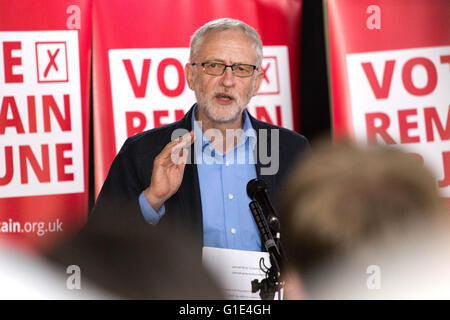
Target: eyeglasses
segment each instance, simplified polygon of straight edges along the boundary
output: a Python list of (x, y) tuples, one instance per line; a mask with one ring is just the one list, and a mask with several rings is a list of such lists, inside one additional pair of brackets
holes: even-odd
[(206, 74), (214, 76), (219, 76), (223, 75), (227, 67), (230, 67), (232, 71), (232, 74), (238, 77), (249, 77), (253, 75), (254, 71), (257, 67), (253, 65), (243, 64), (239, 64), (227, 65), (222, 63), (214, 62), (204, 62), (200, 64), (196, 63), (190, 63), (194, 66), (197, 65), (201, 65), (203, 68), (203, 70)]

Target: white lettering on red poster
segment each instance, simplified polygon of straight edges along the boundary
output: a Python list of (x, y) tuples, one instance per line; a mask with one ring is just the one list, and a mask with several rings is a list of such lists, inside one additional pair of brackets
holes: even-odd
[(267, 122), (293, 130), (292, 103), (288, 51), (286, 46), (264, 46), (264, 56), (261, 68), (264, 74), (260, 89), (255, 97), (251, 101), (248, 107), (249, 112), (258, 119)]
[[(128, 137), (148, 129), (158, 127), (181, 119), (189, 109), (196, 101), (194, 92), (189, 89), (185, 79), (184, 68), (189, 58), (189, 48), (155, 48), (151, 49), (115, 49), (109, 51), (110, 74), (116, 145), (117, 152)], [(291, 129), (293, 128), (289, 67), (287, 46), (265, 46), (264, 51), (264, 57), (262, 67), (264, 78), (258, 94), (249, 102), (248, 111), (258, 119)]]
[(450, 46), (424, 48), (352, 54), (347, 55), (351, 103), (351, 110), (356, 139), (366, 143), (379, 143), (398, 146), (407, 151), (418, 155), (431, 170), (436, 174), (437, 182), (443, 196), (450, 197)]
[(84, 192), (82, 130), (80, 89), (78, 31), (31, 31), (29, 32), (0, 32), (0, 198), (24, 196), (76, 193)]

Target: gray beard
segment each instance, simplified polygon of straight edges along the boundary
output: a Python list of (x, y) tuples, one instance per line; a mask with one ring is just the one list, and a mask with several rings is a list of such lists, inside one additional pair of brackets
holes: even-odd
[(200, 101), (199, 100), (198, 104), (208, 119), (209, 119), (215, 122), (215, 123), (219, 123), (222, 124), (236, 121), (242, 114), (244, 108), (240, 108), (236, 113), (231, 115), (231, 118), (218, 118), (213, 115), (210, 111), (210, 108), (207, 106), (200, 103)]
[(241, 116), (243, 111), (252, 97), (252, 91), (244, 99), (245, 103), (238, 103), (241, 101), (237, 100), (237, 102), (239, 107), (238, 111), (229, 118), (217, 118), (210, 112), (211, 108), (207, 103), (206, 99), (203, 99), (204, 95), (201, 89), (196, 88), (195, 93), (198, 105), (198, 106), (204, 113), (207, 118), (213, 122), (221, 124), (233, 122), (237, 120)]

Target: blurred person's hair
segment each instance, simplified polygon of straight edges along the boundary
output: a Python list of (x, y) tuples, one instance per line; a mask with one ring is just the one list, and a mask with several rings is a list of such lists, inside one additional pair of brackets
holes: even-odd
[(302, 278), (311, 272), (322, 263), (331, 261), (337, 256), (349, 253), (362, 243), (400, 233), (413, 223), (430, 222), (441, 212), (443, 206), (434, 177), (415, 156), (392, 148), (377, 146), (360, 148), (347, 140), (331, 144), (322, 142), (291, 174), (285, 188), (286, 192), (282, 204), (282, 209), (286, 234), (285, 241), (291, 263), (300, 273)]
[(223, 299), (222, 293), (213, 279), (202, 266), (201, 254), (188, 230), (177, 229), (170, 225), (163, 226), (156, 228), (146, 222), (142, 216), (126, 214), (131, 211), (125, 207), (119, 207), (111, 201), (110, 216), (93, 219), (77, 234), (57, 246), (45, 256), (53, 264), (65, 270), (70, 265), (77, 265), (81, 270), (82, 290), (101, 290), (120, 299), (180, 299), (184, 300), (199, 299)]

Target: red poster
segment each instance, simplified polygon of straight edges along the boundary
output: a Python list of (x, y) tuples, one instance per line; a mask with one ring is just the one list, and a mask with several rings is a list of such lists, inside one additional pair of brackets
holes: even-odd
[(0, 240), (12, 241), (28, 246), (41, 248), (64, 235), (76, 231), (86, 221), (88, 197), (89, 119), (92, 0), (56, 0), (43, 2), (30, 0), (13, 1), (1, 0), (0, 5)]
[(327, 32), (329, 36), (329, 60), (332, 95), (333, 123), (335, 137), (350, 136), (365, 144), (378, 143), (397, 146), (408, 152), (417, 154), (436, 175), (437, 184), (443, 196), (450, 197), (450, 2), (446, 0), (398, 0), (394, 1), (384, 0), (329, 0), (325, 2)]
[(195, 101), (194, 93), (185, 84), (184, 66), (189, 60), (189, 40), (195, 30), (210, 20), (226, 17), (242, 20), (256, 29), (261, 35), (264, 47), (263, 68), (266, 75), (260, 89), (248, 106), (249, 111), (259, 119), (292, 129), (298, 129), (299, 72), (301, 0), (242, 0), (140, 1), (100, 0), (94, 2), (94, 118), (95, 178), (96, 192), (99, 192), (114, 157), (127, 137), (151, 128), (157, 127), (180, 119)]

